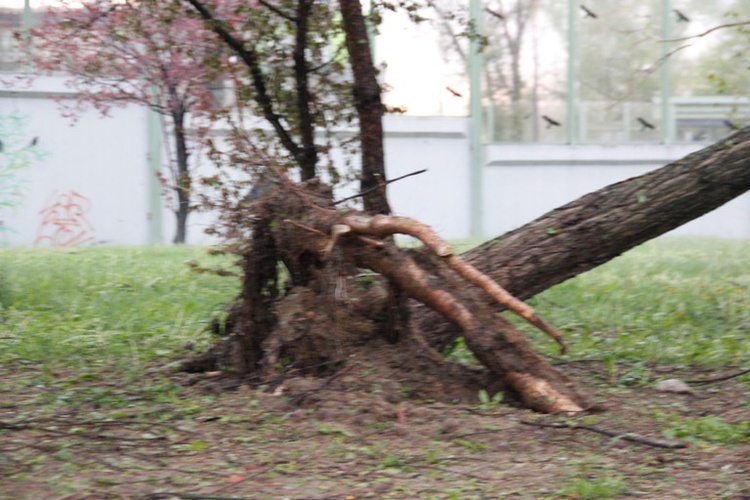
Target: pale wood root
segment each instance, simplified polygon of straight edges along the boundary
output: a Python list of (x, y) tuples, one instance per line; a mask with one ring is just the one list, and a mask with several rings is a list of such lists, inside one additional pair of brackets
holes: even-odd
[(496, 302), (519, 316), (552, 338), (559, 344), (561, 353), (565, 353), (567, 349), (561, 333), (541, 319), (532, 307), (512, 295), (494, 280), (454, 254), (452, 247), (441, 238), (427, 225), (406, 217), (380, 215), (370, 216), (357, 213), (345, 215), (341, 222), (357, 233), (380, 237), (384, 237), (396, 234), (405, 234), (416, 238), (421, 241), (450, 267), (464, 279), (482, 290)]

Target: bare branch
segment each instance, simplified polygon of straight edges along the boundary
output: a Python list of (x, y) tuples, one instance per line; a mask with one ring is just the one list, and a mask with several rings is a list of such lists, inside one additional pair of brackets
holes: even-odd
[(281, 17), (296, 24), (298, 20), (297, 18), (283, 11), (269, 2), (265, 0), (259, 0), (259, 3)]
[(427, 225), (406, 217), (378, 215), (370, 216), (353, 213), (343, 217), (342, 222), (357, 232), (382, 237), (399, 233), (413, 236), (421, 241), (438, 256), (444, 259), (448, 266), (462, 277), (482, 290), (499, 304), (516, 314), (554, 339), (561, 346), (561, 352), (565, 352), (566, 348), (560, 333), (542, 320), (531, 307), (513, 296), (493, 280), (454, 254), (453, 248), (443, 240)]
[[(333, 203), (333, 205), (337, 205), (356, 198), (364, 196), (375, 190), (381, 189), (381, 186), (376, 186), (366, 191), (358, 193), (354, 195), (344, 198)], [(412, 176), (421, 174), (427, 171), (426, 169), (422, 169), (398, 177), (393, 179), (390, 179), (384, 182), (386, 185)]]
[(703, 32), (693, 35), (678, 38), (661, 40), (660, 43), (677, 42), (690, 40), (703, 37), (713, 32), (718, 30), (750, 25), (750, 20), (746, 20), (733, 23), (729, 23), (716, 26), (708, 29)]
[(268, 93), (265, 76), (261, 69), (257, 54), (252, 48), (248, 48), (240, 39), (232, 34), (229, 26), (224, 22), (215, 18), (202, 2), (195, 0), (187, 0), (195, 9), (211, 30), (218, 35), (220, 39), (240, 57), (248, 68), (252, 79), (255, 92), (254, 97), (257, 104), (261, 107), (264, 117), (273, 127), (284, 146), (301, 165), (301, 150), (284, 126), (281, 121), (281, 117), (275, 112), (272, 100)]
[(459, 35), (455, 33), (449, 22), (449, 17), (446, 12), (437, 6), (436, 2), (430, 2), (429, 5), (439, 16), (443, 30), (447, 33), (454, 48), (462, 61), (467, 61), (467, 56), (465, 51), (459, 42)]
[(499, 285), (499, 284), (456, 255), (451, 255), (446, 257), (446, 261), (450, 267), (465, 279), (481, 289), (497, 303), (513, 311), (528, 322), (547, 334), (559, 344), (561, 353), (565, 353), (567, 348), (563, 340), (562, 334), (542, 320), (537, 314), (532, 307), (516, 298)]

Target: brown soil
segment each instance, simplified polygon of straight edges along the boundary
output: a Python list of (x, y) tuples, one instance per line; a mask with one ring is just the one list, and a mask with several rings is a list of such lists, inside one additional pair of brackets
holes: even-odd
[[(716, 444), (714, 434), (687, 441), (665, 439), (662, 431), (686, 421), (712, 416), (734, 425), (750, 420), (750, 384), (747, 376), (695, 387), (695, 395), (660, 393), (653, 388), (656, 378), (708, 378), (712, 373), (679, 372), (651, 366), (652, 381), (633, 389), (610, 384), (612, 377), (599, 362), (566, 363), (562, 369), (594, 390), (608, 412), (571, 418), (537, 414), (505, 404), (480, 407), (476, 391), (486, 382), (478, 372), (454, 367), (436, 369), (432, 359), (404, 359), (400, 345), (374, 341), (368, 344), (367, 356), (351, 355), (335, 370), (316, 378), (299, 376), (293, 367), (266, 385), (255, 389), (232, 380), (187, 374), (168, 374), (156, 366), (137, 380), (124, 380), (117, 374), (98, 371), (85, 375), (67, 372), (47, 373), (22, 365), (0, 365), (0, 497), (15, 499), (66, 498), (193, 498), (344, 499), (367, 498), (553, 498), (750, 499), (750, 437), (733, 444)], [(539, 427), (534, 423), (573, 423), (597, 429), (634, 434), (659, 442), (689, 444), (687, 448), (671, 449), (645, 445), (583, 429)]]

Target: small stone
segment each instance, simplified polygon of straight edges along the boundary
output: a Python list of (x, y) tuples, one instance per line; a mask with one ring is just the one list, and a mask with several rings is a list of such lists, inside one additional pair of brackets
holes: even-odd
[(694, 394), (694, 390), (681, 380), (677, 379), (668, 379), (659, 382), (656, 386), (656, 390), (663, 392), (668, 392), (682, 394)]

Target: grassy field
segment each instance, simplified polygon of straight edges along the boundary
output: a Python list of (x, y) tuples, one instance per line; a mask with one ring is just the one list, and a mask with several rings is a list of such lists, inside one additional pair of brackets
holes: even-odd
[(576, 357), (602, 357), (613, 360), (671, 363), (682, 366), (697, 365), (718, 366), (746, 362), (750, 357), (750, 242), (677, 239), (653, 242), (642, 246), (600, 267), (551, 289), (529, 301), (565, 333)]
[[(188, 247), (118, 248), (101, 247), (69, 250), (0, 249), (0, 498), (520, 498), (615, 498), (634, 493), (645, 498), (710, 498), (747, 499), (750, 493), (750, 374), (694, 395), (663, 395), (652, 390), (655, 381), (674, 375), (697, 379), (750, 367), (750, 241), (677, 240), (654, 241), (530, 300), (535, 309), (566, 335), (570, 353), (560, 360), (551, 341), (528, 329), (539, 349), (590, 386), (614, 409), (602, 416), (586, 416), (582, 422), (691, 443), (688, 451), (641, 450), (627, 446), (620, 440), (523, 426), (521, 421), (535, 417), (486, 397), (448, 407), (410, 398), (408, 388), (399, 389), (404, 398), (395, 403), (381, 400), (385, 383), (345, 398), (331, 392), (313, 407), (298, 408), (282, 398), (251, 390), (217, 393), (196, 388), (190, 378), (163, 369), (186, 355), (187, 343), (197, 351), (211, 342), (206, 326), (238, 292), (238, 279), (192, 272), (184, 262), (194, 259), (207, 266), (230, 264), (226, 258), (205, 256), (205, 249)], [(459, 347), (452, 356), (471, 363), (469, 354)], [(407, 425), (396, 409), (409, 410)]]
[(122, 370), (138, 373), (146, 363), (157, 358), (174, 358), (184, 355), (183, 344), (193, 342), (198, 349), (210, 341), (205, 331), (206, 326), (238, 292), (238, 279), (193, 272), (185, 261), (197, 261), (207, 266), (229, 263), (226, 259), (206, 256), (206, 249), (193, 247), (110, 248), (96, 247), (70, 250), (34, 250), (22, 249), (0, 250), (0, 302), (2, 323), (0, 327), (0, 361), (14, 361), (54, 366), (65, 365), (80, 369), (102, 364), (116, 365)]
[[(192, 247), (114, 248), (99, 247), (76, 250), (0, 250), (0, 305), (2, 313), (0, 360), (79, 366), (113, 362), (135, 371), (154, 358), (183, 356), (181, 346), (190, 341), (201, 347), (209, 341), (204, 328), (238, 292), (238, 279), (193, 272), (184, 262), (192, 260), (207, 266), (229, 263), (227, 259), (206, 256), (205, 249)], [(566, 334), (573, 357), (599, 357), (615, 361), (633, 361), (717, 366), (739, 363), (750, 358), (750, 344), (747, 340), (750, 323), (750, 242), (737, 241), (689, 240), (682, 239), (653, 242), (535, 297), (529, 302), (546, 318)], [(555, 347), (540, 337), (540, 349), (554, 353)]]

